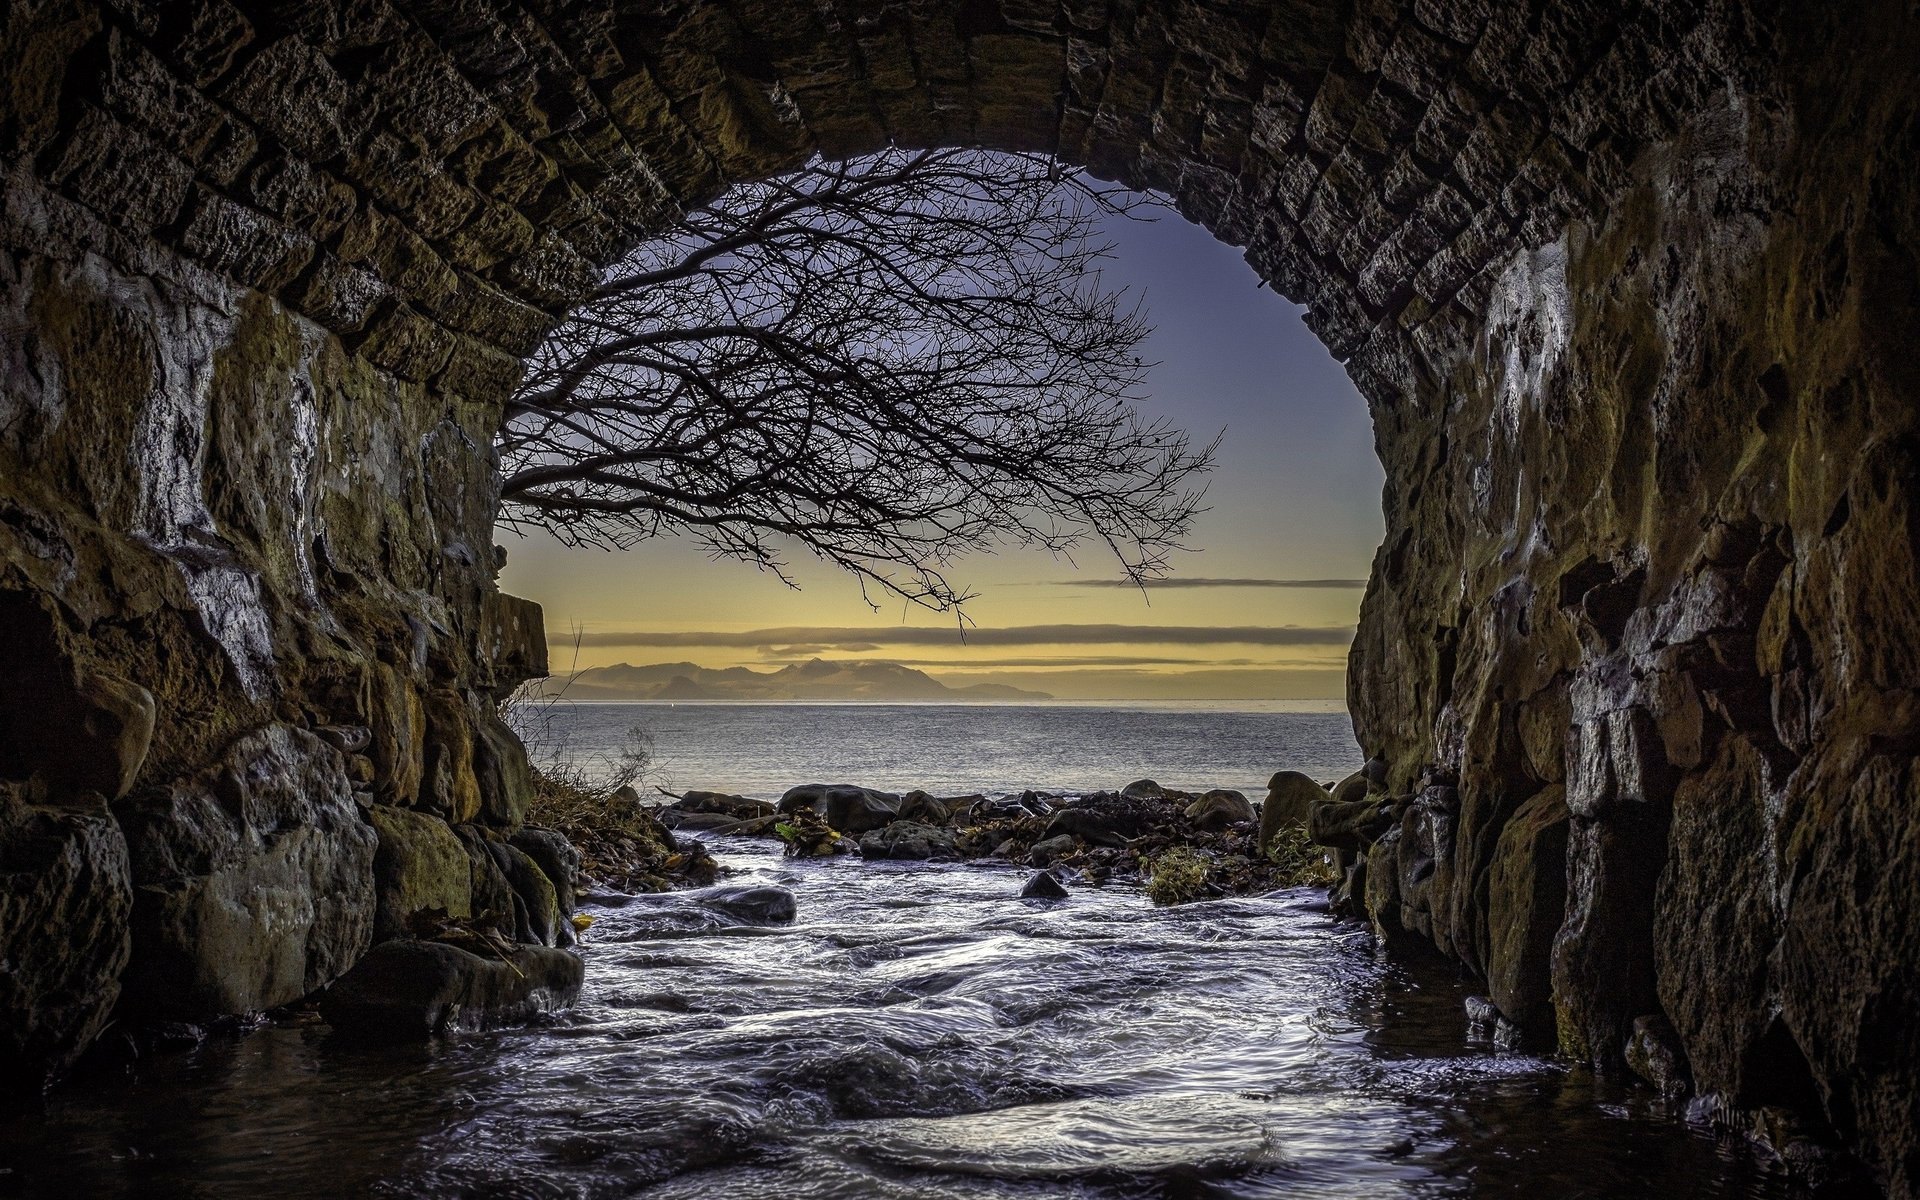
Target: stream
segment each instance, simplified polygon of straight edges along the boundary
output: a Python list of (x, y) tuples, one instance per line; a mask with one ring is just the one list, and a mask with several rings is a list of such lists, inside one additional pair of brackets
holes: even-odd
[(685, 893), (590, 903), (587, 988), (577, 1007), (543, 1025), (400, 1049), (344, 1045), (321, 1024), (272, 1027), (149, 1060), (130, 1073), (81, 1079), (54, 1093), (43, 1116), (11, 1120), (0, 1134), (0, 1195), (167, 1197), (750, 1197), (1769, 1196), (1784, 1184), (1744, 1144), (1716, 1140), (1668, 1119), (1645, 1092), (1609, 1087), (1553, 1061), (1467, 1044), (1461, 986), (1448, 968), (1387, 961), (1361, 926), (1329, 917), (1315, 889), (1155, 909), (1134, 889), (1078, 889), (1063, 903), (1017, 900), (1026, 873), (1010, 867), (783, 860), (766, 842), (714, 842), (732, 885), (777, 884), (797, 894), (799, 920), (774, 928), (740, 924)]

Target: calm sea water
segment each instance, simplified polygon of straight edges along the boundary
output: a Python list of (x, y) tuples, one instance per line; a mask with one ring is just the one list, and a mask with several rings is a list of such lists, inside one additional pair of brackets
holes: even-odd
[(637, 727), (652, 744), (652, 781), (670, 790), (707, 789), (774, 799), (797, 783), (844, 781), (899, 792), (919, 787), (937, 794), (995, 793), (1027, 789), (1078, 791), (1119, 787), (1142, 777), (1192, 791), (1228, 786), (1259, 796), (1275, 770), (1301, 770), (1321, 780), (1343, 778), (1362, 764), (1348, 715), (1338, 705), (1313, 702), (1253, 702), (1222, 708), (1193, 703), (994, 705), (560, 703), (518, 716), (538, 759), (566, 762), (594, 775), (611, 768)]
[[(1017, 899), (1026, 872), (1007, 865), (784, 860), (772, 842), (709, 838), (732, 883), (788, 887), (800, 918), (772, 929), (739, 924), (691, 894), (589, 896), (585, 992), (576, 1008), (538, 1026), (397, 1049), (345, 1044), (320, 1025), (271, 1028), (69, 1084), (41, 1112), (0, 1122), (0, 1195), (315, 1200), (340, 1196), (776, 1200), (1302, 1197), (1773, 1197), (1785, 1186), (1742, 1142), (1713, 1140), (1672, 1121), (1645, 1091), (1615, 1090), (1557, 1061), (1470, 1044), (1461, 1007), (1468, 988), (1449, 967), (1385, 959), (1364, 927), (1329, 916), (1316, 889), (1155, 909), (1135, 888), (1080, 889), (1057, 905)], [(1249, 786), (1280, 765), (1331, 777), (1356, 757), (1341, 714), (1083, 708), (697, 707), (579, 706), (573, 749), (616, 748), (628, 724), (649, 724), (674, 782), (769, 794), (811, 777), (952, 790), (1111, 785), (1145, 773), (1171, 783)]]

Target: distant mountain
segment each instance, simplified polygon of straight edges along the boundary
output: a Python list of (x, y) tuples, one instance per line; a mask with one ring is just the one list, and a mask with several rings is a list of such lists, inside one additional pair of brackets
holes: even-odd
[(635, 666), (625, 663), (583, 670), (568, 680), (557, 677), (549, 681), (548, 690), (579, 700), (652, 700), (675, 701), (739, 700), (781, 701), (818, 700), (922, 701), (959, 700), (1048, 700), (1049, 694), (995, 683), (950, 687), (918, 670), (886, 661), (829, 661), (817, 658), (764, 672), (744, 667), (709, 669), (687, 662)]

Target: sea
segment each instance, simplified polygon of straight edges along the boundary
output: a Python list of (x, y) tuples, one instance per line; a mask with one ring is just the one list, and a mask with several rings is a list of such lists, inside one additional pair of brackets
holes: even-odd
[(1231, 787), (1258, 799), (1275, 771), (1300, 770), (1321, 781), (1343, 779), (1363, 763), (1348, 714), (1336, 701), (1053, 702), (1042, 704), (743, 703), (575, 702), (561, 699), (519, 708), (512, 716), (538, 766), (563, 766), (588, 779), (611, 779), (631, 765), (636, 749), (646, 755), (641, 784), (673, 793), (695, 788), (772, 799), (803, 783), (851, 783), (899, 793), (920, 788), (937, 795), (999, 794), (1029, 790), (1063, 793), (1116, 789), (1142, 777), (1189, 792)]

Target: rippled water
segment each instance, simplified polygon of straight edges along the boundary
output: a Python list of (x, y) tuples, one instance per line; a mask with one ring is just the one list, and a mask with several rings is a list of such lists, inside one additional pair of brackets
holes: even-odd
[(1345, 777), (1362, 762), (1347, 713), (1336, 705), (1313, 702), (1007, 705), (811, 704), (638, 704), (562, 702), (531, 724), (535, 753), (596, 769), (624, 748), (626, 731), (638, 725), (651, 740), (656, 774), (663, 785), (775, 797), (799, 782), (851, 782), (898, 792), (920, 787), (939, 794), (1116, 788), (1142, 776), (1191, 791), (1230, 786), (1259, 796), (1273, 771), (1296, 768), (1321, 779)]
[(1154, 910), (1135, 891), (1079, 891), (1057, 906), (1014, 899), (1024, 873), (1008, 868), (783, 861), (762, 843), (715, 843), (738, 883), (776, 883), (797, 893), (800, 920), (777, 929), (733, 925), (687, 895), (603, 900), (589, 936), (587, 990), (579, 1006), (548, 1025), (401, 1051), (344, 1046), (321, 1026), (272, 1029), (150, 1062), (132, 1078), (90, 1079), (57, 1094), (46, 1116), (0, 1126), (0, 1192), (72, 1196), (820, 1197), (1763, 1196), (1777, 1187), (1743, 1147), (1716, 1143), (1661, 1118), (1642, 1096), (1609, 1094), (1553, 1062), (1465, 1045), (1461, 988), (1446, 975), (1384, 963), (1360, 928), (1325, 916), (1312, 890)]

